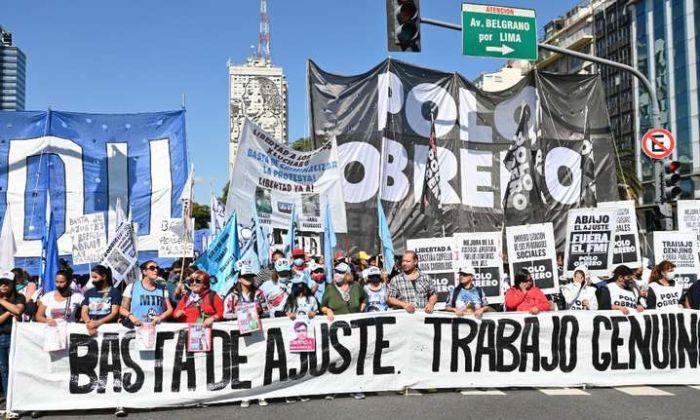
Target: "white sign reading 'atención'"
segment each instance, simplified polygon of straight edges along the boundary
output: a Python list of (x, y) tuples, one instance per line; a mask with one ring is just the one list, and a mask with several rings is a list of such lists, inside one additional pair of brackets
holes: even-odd
[(16, 411), (84, 410), (119, 406), (141, 408), (190, 405), (198, 402), (217, 403), (262, 398), (398, 390), (408, 386), (415, 389), (477, 387), (575, 386), (585, 384), (600, 386), (694, 384), (699, 376), (697, 331), (700, 312), (679, 309), (669, 312), (652, 311), (624, 316), (617, 311), (582, 311), (543, 313), (536, 316), (518, 313), (488, 313), (480, 319), (443, 314), (407, 313), (400, 311), (343, 315), (328, 323), (322, 316), (314, 320), (316, 351), (291, 354), (288, 343), (295, 338), (288, 318), (265, 319), (262, 330), (241, 337), (236, 322), (217, 323), (212, 331), (212, 351), (194, 353), (187, 351), (188, 325), (174, 323), (158, 324), (154, 351), (140, 351), (138, 334), (116, 324), (101, 326), (98, 336), (88, 336), (85, 325), (71, 324), (68, 328), (67, 350), (49, 353), (42, 350), (47, 326), (39, 323), (14, 323), (7, 408)]

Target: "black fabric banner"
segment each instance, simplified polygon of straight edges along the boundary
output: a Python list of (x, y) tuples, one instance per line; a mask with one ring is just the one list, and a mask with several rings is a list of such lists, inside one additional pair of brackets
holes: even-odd
[[(344, 242), (350, 250), (377, 245), (376, 194), (380, 191), (397, 252), (403, 252), (407, 238), (450, 236), (457, 232), (494, 231), (508, 225), (554, 221), (558, 246), (563, 249), (567, 209), (596, 204), (585, 191), (594, 192), (594, 201), (613, 201), (617, 199), (616, 179), (612, 141), (601, 80), (598, 76), (565, 76), (531, 72), (512, 88), (499, 92), (482, 92), (461, 75), (428, 69), (389, 59), (363, 74), (351, 76), (331, 74), (309, 61), (309, 91), (314, 140), (318, 145), (334, 137), (339, 145), (339, 158), (344, 174), (343, 185), (349, 232)], [(421, 214), (421, 201), (430, 132), (431, 111), (434, 115), (442, 201), (442, 220), (434, 221)], [(518, 180), (522, 188), (531, 188), (527, 204), (509, 205), (504, 217), (503, 204), (511, 174), (504, 161), (516, 138), (521, 142), (519, 169), (523, 175)], [(592, 171), (596, 177), (584, 184), (582, 177)], [(585, 125), (590, 126), (590, 140), (584, 140)], [(595, 149), (595, 156), (581, 158)], [(521, 135), (515, 135), (522, 120)]]

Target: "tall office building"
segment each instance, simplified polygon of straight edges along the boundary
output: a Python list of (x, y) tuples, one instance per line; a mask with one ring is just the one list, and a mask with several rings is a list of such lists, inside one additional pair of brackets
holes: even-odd
[[(700, 0), (632, 0), (629, 5), (632, 19), (632, 59), (638, 70), (647, 76), (656, 92), (659, 100), (661, 125), (671, 131), (676, 139), (676, 148), (672, 157), (682, 162), (682, 198), (700, 198), (700, 141), (698, 85), (700, 81), (697, 62), (700, 58), (700, 39), (697, 35), (700, 28)], [(640, 115), (636, 122), (637, 139), (651, 126), (650, 111), (650, 96), (638, 81), (633, 80), (634, 102), (638, 104)], [(644, 204), (653, 203), (652, 162), (637, 149), (637, 167), (639, 175), (645, 183)]]
[(270, 42), (270, 31), (267, 0), (260, 0), (260, 27), (257, 51), (253, 57), (248, 58), (244, 65), (236, 65), (228, 64), (229, 76), (229, 120), (230, 124), (229, 163), (229, 170), (232, 175), (238, 149), (238, 139), (243, 122), (247, 117), (278, 140), (286, 144), (288, 140), (288, 117), (287, 82), (282, 67), (272, 66)]
[(26, 58), (23, 52), (18, 48), (13, 45), (11, 33), (6, 31), (0, 26), (0, 110), (7, 111), (22, 111), (25, 107), (25, 86)]

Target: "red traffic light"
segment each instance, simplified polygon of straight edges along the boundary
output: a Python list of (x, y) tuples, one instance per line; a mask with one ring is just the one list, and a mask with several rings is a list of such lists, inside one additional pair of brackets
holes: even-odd
[(664, 168), (666, 173), (673, 173), (681, 169), (681, 163), (678, 161), (668, 161), (664, 163)]

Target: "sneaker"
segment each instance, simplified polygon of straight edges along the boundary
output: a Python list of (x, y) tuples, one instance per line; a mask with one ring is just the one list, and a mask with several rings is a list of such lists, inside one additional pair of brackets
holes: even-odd
[(123, 407), (119, 407), (115, 409), (114, 415), (117, 417), (126, 417), (127, 415), (127, 413)]
[(306, 402), (310, 401), (310, 398), (306, 397), (298, 397), (298, 400), (301, 402)]
[(327, 394), (329, 395), (325, 395), (324, 398), (326, 400), (334, 400), (335, 396), (335, 394)]
[(264, 399), (259, 399), (258, 401), (258, 405), (262, 407), (268, 406), (268, 402)]
[(297, 401), (296, 398), (292, 397), (285, 397), (285, 401), (288, 405), (289, 404), (293, 403)]
[(365, 399), (365, 394), (363, 393), (355, 393), (351, 395), (355, 398), (353, 399), (360, 400)]
[(250, 406), (250, 402), (248, 400), (244, 400), (242, 401), (241, 402), (241, 408), (248, 408)]
[(5, 418), (8, 419), (15, 419), (20, 418), (20, 414), (16, 412), (13, 412), (8, 410), (6, 411), (5, 412)]

